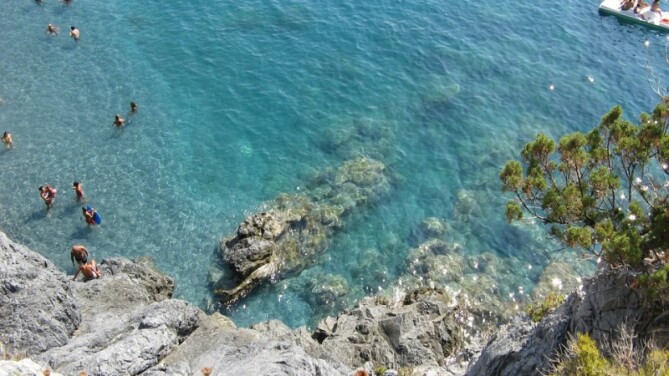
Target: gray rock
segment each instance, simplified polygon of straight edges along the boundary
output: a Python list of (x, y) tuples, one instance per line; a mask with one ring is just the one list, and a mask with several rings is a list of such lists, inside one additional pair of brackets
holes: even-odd
[(174, 289), (174, 281), (169, 277), (163, 275), (152, 269), (151, 265), (146, 262), (131, 261), (124, 258), (112, 258), (103, 260), (100, 264), (102, 278), (81, 282), (71, 282), (70, 286), (77, 301), (82, 318), (82, 322), (75, 335), (80, 336), (110, 326), (115, 326), (128, 319), (134, 311), (155, 302), (164, 300), (172, 296)]
[[(0, 360), (0, 376), (10, 376), (27, 375), (25, 376), (41, 375), (45, 369), (48, 369), (48, 367), (44, 367), (36, 363), (30, 359), (25, 358), (18, 361), (12, 361)], [(62, 376), (59, 373), (51, 372), (49, 376)]]
[(120, 275), (132, 281), (136, 288), (139, 287), (139, 292), (134, 295), (136, 298), (145, 299), (148, 301), (160, 301), (172, 297), (175, 286), (174, 280), (169, 276), (165, 275), (154, 269), (153, 264), (147, 259), (139, 259), (132, 261), (121, 257), (104, 259), (101, 265), (106, 277)]
[(511, 324), (502, 327), (498, 332), (494, 334), (474, 365), (468, 370), (467, 375), (496, 375), (500, 376), (507, 375), (537, 375), (546, 374), (550, 367), (550, 360), (556, 358), (557, 353), (566, 342), (571, 315), (571, 305), (565, 304), (554, 313), (544, 318), (539, 325), (532, 324), (528, 318), (517, 317)]
[(608, 345), (619, 336), (621, 325), (627, 326), (640, 336), (639, 340), (647, 339), (648, 328), (646, 327), (651, 319), (642, 302), (642, 297), (638, 291), (629, 287), (635, 276), (628, 273), (607, 271), (599, 274), (592, 279), (586, 281), (584, 287), (587, 292), (577, 304), (569, 329), (571, 333), (588, 333), (607, 353), (609, 350)]
[(334, 319), (329, 318), (321, 322), (312, 336), (320, 342), (320, 346), (306, 348), (312, 355), (326, 359), (337, 360), (351, 367), (355, 367), (370, 361), (374, 364), (390, 367), (412, 367), (420, 365), (431, 365), (437, 367), (450, 355), (463, 345), (463, 332), (460, 324), (455, 321), (454, 311), (447, 306), (448, 298), (442, 291), (425, 290), (422, 295), (413, 294), (405, 306), (400, 303), (393, 305), (380, 304), (380, 300), (370, 299), (364, 300), (357, 308), (343, 312)]
[(611, 352), (611, 343), (618, 339), (621, 326), (627, 326), (636, 335), (635, 344), (640, 345), (653, 338), (659, 347), (667, 346), (667, 342), (656, 335), (666, 328), (664, 321), (664, 312), (650, 311), (648, 306), (643, 304), (639, 292), (629, 286), (636, 276), (632, 272), (603, 270), (595, 277), (584, 282), (584, 291), (572, 293), (564, 303), (552, 314), (547, 315), (539, 324), (533, 325), (527, 320), (518, 319), (495, 334), (483, 351), (477, 361), (469, 369), (466, 375), (535, 375), (546, 374), (557, 354), (567, 343), (568, 338), (578, 333), (589, 333), (606, 354)]
[(96, 327), (89, 327), (87, 333), (77, 335), (66, 345), (52, 349), (40, 355), (35, 359), (47, 362), (52, 368), (64, 374), (76, 374), (84, 370), (90, 375), (136, 375), (155, 365), (175, 348), (198, 326), (202, 312), (185, 302), (177, 300), (165, 300), (141, 307), (128, 314), (120, 316), (115, 319)]
[(14, 354), (31, 355), (40, 353), (52, 347), (65, 344), (80, 323), (81, 319), (75, 299), (64, 275), (58, 271), (54, 264), (38, 254), (8, 239), (5, 234), (0, 232), (0, 340), (9, 356)]
[(214, 283), (214, 292), (223, 304), (228, 305), (233, 304), (244, 297), (259, 285), (271, 279), (276, 280), (289, 273), (299, 271), (312, 264), (314, 259), (327, 248), (327, 241), (340, 227), (339, 218), (356, 208), (370, 204), (390, 191), (390, 184), (386, 167), (383, 163), (367, 158), (358, 158), (343, 163), (337, 170), (324, 173), (316, 179), (319, 184), (309, 190), (320, 193), (316, 195), (280, 195), (273, 201), (268, 204), (270, 210), (254, 214), (246, 218), (238, 227), (236, 233), (225, 238), (220, 244), (220, 254), (222, 259), (234, 274), (233, 279), (225, 273), (219, 273), (224, 276)]
[(213, 375), (302, 375), (306, 376), (317, 375), (327, 376), (346, 375), (351, 371), (341, 364), (326, 362), (308, 355), (302, 348), (287, 340), (277, 340), (267, 336), (268, 332), (287, 336), (283, 323), (271, 322), (255, 326), (261, 331), (250, 329), (237, 329), (229, 319), (216, 313), (205, 318), (199, 328), (174, 351), (159, 364), (143, 374), (147, 376), (172, 375), (195, 375), (205, 368), (211, 368)]

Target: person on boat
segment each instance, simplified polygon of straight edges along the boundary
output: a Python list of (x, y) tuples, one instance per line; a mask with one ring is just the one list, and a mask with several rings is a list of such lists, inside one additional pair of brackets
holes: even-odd
[(642, 18), (651, 23), (658, 24), (661, 22), (662, 18), (662, 11), (660, 8), (660, 0), (654, 0), (649, 10), (648, 10), (642, 14)]
[(74, 265), (76, 259), (77, 264), (79, 265), (86, 264), (89, 253), (86, 248), (82, 245), (74, 245), (71, 249), (71, 257), (72, 265)]
[(13, 146), (13, 139), (11, 133), (5, 131), (1, 139), (4, 144), (5, 142), (6, 147), (8, 148), (12, 148)]
[(635, 7), (636, 0), (622, 0), (621, 5), (621, 10), (626, 11), (630, 10)]
[(85, 263), (81, 265), (74, 275), (72, 280), (75, 281), (80, 272), (88, 279), (96, 279), (101, 277), (102, 275), (98, 265), (97, 266), (95, 260), (91, 260), (90, 262)]
[(643, 0), (638, 0), (637, 4), (636, 5), (633, 10), (634, 12), (635, 13), (640, 15), (644, 13), (649, 9), (649, 5)]

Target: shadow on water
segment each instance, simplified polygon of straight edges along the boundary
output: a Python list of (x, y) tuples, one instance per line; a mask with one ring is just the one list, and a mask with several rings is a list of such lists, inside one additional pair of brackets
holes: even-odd
[(70, 236), (70, 239), (75, 240), (87, 239), (88, 240), (93, 233), (95, 229), (91, 226), (86, 225), (82, 225), (82, 227), (78, 227)]
[(50, 211), (42, 207), (41, 209), (35, 210), (28, 216), (26, 218), (24, 222), (24, 224), (26, 224), (32, 222), (39, 221), (44, 219), (50, 217), (49, 212)]

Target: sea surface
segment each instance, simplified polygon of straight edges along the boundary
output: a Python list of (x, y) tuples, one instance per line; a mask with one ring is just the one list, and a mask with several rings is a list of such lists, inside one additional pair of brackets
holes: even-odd
[[(535, 230), (505, 224), (498, 173), (508, 159), (517, 158), (523, 145), (541, 132), (557, 137), (571, 131), (591, 129), (612, 105), (622, 104), (630, 120), (653, 108), (658, 98), (652, 89), (666, 87), (667, 67), (661, 60), (667, 36), (597, 14), (597, 1), (420, 1), (280, 0), (215, 1), (73, 0), (70, 6), (55, 0), (1, 0), (0, 9), (0, 130), (13, 133), (16, 148), (0, 151), (0, 229), (72, 273), (68, 248), (83, 243), (97, 260), (112, 256), (147, 257), (178, 282), (175, 296), (205, 307), (211, 299), (207, 279), (220, 239), (234, 232), (239, 222), (282, 193), (301, 194), (313, 174), (362, 155), (382, 161), (394, 175), (391, 194), (349, 216), (320, 261), (300, 274), (261, 289), (228, 314), (241, 326), (268, 319), (280, 319), (292, 326), (312, 325), (324, 312), (297, 288), (300, 280), (326, 274), (340, 276), (348, 285), (345, 306), (364, 296), (388, 289), (405, 269), (406, 252), (415, 245), (412, 236), (426, 217), (437, 217), (454, 228), (454, 237), (469, 254), (487, 252), (522, 263), (536, 264), (537, 256), (551, 246)], [(102, 226), (87, 228), (71, 189), (73, 181), (82, 181), (88, 203), (102, 215)], [(354, 270), (362, 256), (376, 260), (388, 277), (362, 284)], [(54, 207), (47, 212), (36, 188), (47, 183), (59, 189)], [(518, 283), (530, 291), (537, 277), (518, 274)], [(71, 24), (82, 30), (79, 43), (67, 37)], [(123, 130), (111, 125), (117, 112), (128, 120)], [(44, 33), (48, 22), (61, 28), (57, 37)], [(128, 115), (130, 100), (139, 104), (138, 114)]]

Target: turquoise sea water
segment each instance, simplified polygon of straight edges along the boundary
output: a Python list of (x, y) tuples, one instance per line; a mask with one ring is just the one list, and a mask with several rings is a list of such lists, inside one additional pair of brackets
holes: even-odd
[[(497, 174), (506, 161), (540, 131), (553, 135), (591, 128), (613, 104), (621, 103), (630, 117), (652, 108), (657, 100), (646, 77), (649, 55), (654, 73), (666, 78), (660, 55), (666, 36), (597, 14), (597, 2), (425, 1), (265, 1), (225, 2), (194, 0), (186, 2), (106, 1), (75, 0), (68, 6), (55, 0), (0, 0), (0, 130), (13, 132), (16, 148), (0, 151), (0, 230), (46, 256), (71, 273), (68, 251), (73, 243), (85, 244), (97, 260), (111, 256), (147, 256), (178, 281), (176, 296), (200, 305), (208, 298), (207, 273), (220, 239), (233, 232), (239, 222), (281, 192), (300, 193), (312, 173), (361, 155), (383, 160), (396, 178), (390, 197), (349, 218), (343, 231), (335, 237), (321, 262), (293, 279), (263, 288), (229, 314), (241, 325), (276, 317), (293, 326), (312, 323), (323, 312), (299, 289), (286, 287), (323, 274), (341, 275), (350, 285), (350, 294), (341, 305), (388, 287), (401, 271), (416, 228), (425, 217), (436, 216), (452, 224), (458, 241), (472, 255), (486, 251), (532, 264), (545, 246), (529, 233), (505, 224)], [(83, 182), (88, 201), (103, 217), (102, 227), (88, 229), (70, 187), (75, 179)], [(364, 256), (377, 261), (389, 278), (363, 282), (357, 266)], [(53, 209), (46, 211), (36, 188), (47, 182), (60, 190)], [(126, 116), (130, 100), (141, 107), (122, 130), (112, 127), (114, 113)], [(66, 36), (71, 24), (82, 30), (78, 44)], [(48, 22), (61, 27), (56, 37), (43, 33)], [(519, 284), (533, 279), (519, 274)]]

